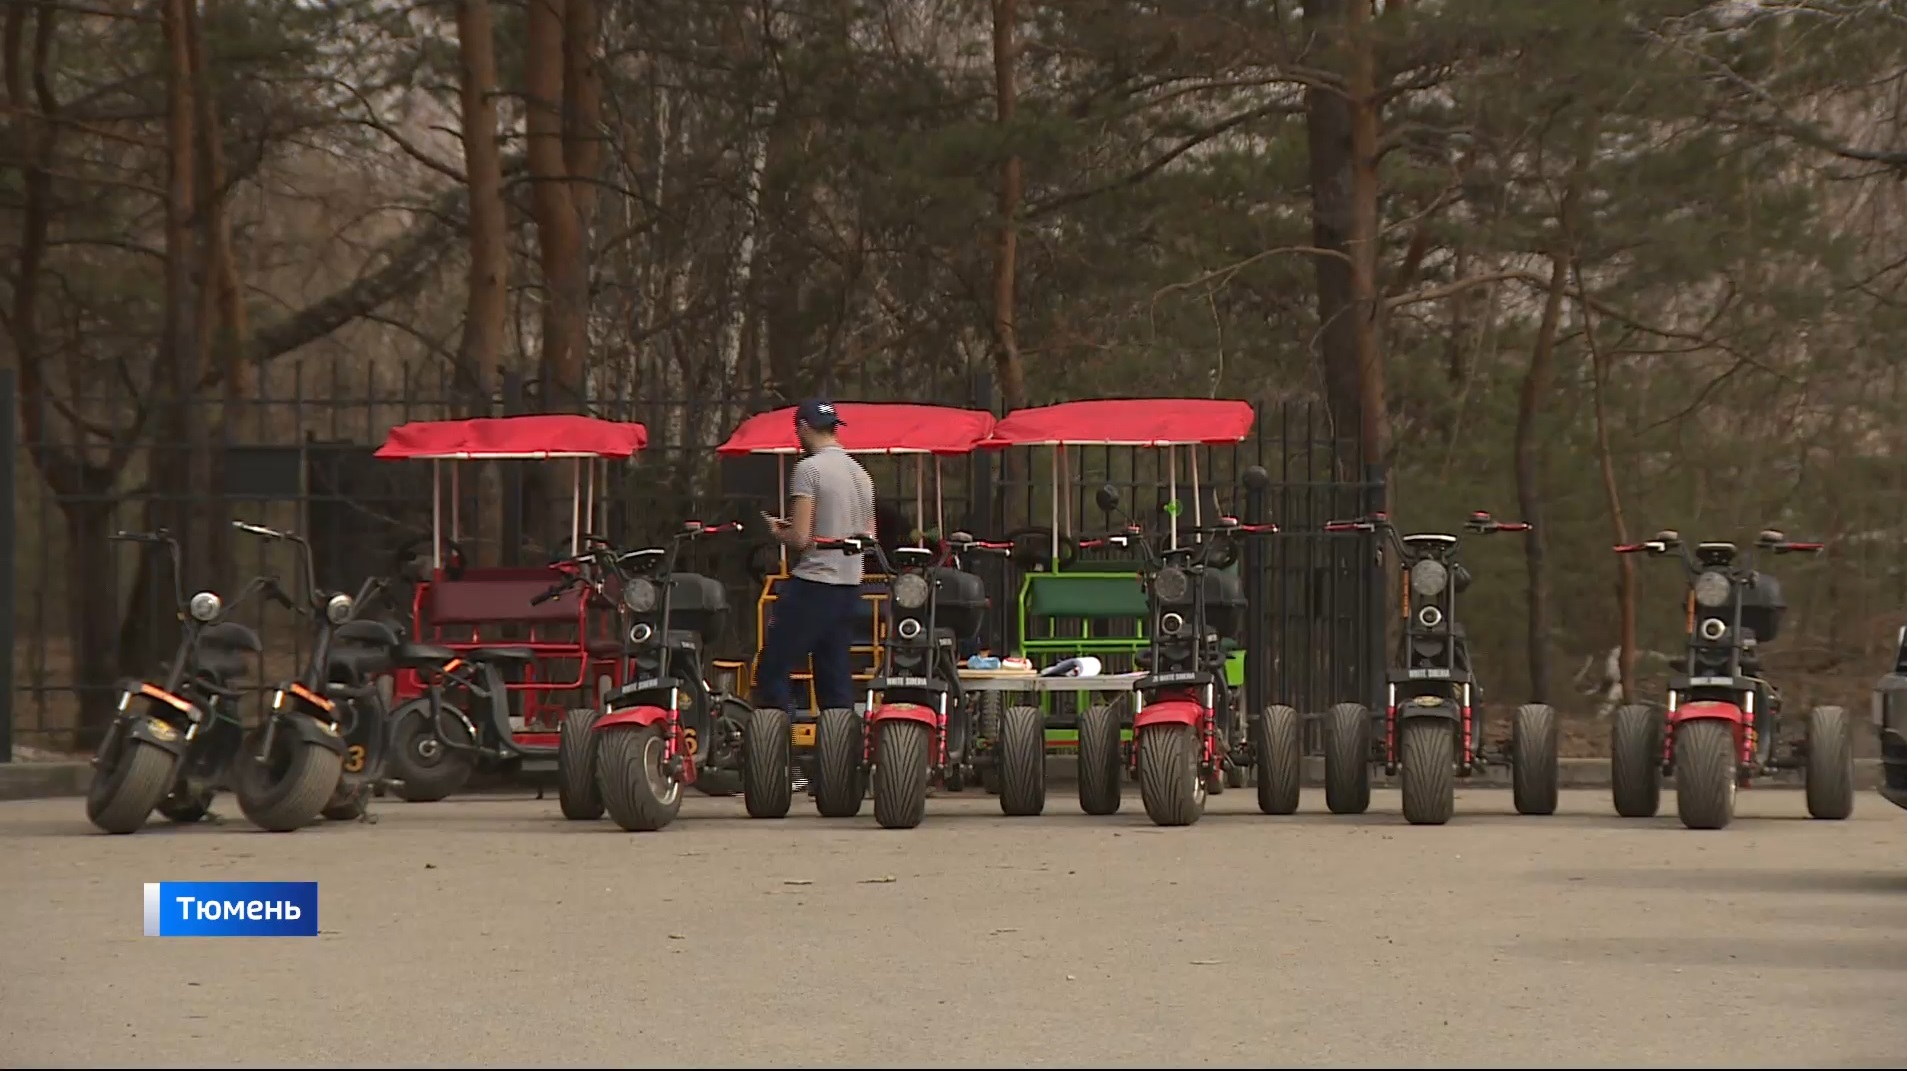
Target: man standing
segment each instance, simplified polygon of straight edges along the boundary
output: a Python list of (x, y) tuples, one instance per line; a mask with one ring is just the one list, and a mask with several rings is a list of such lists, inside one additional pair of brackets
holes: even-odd
[(796, 432), (808, 455), (795, 466), (789, 488), (791, 517), (768, 519), (776, 537), (796, 560), (789, 579), (778, 585), (772, 618), (758, 664), (758, 705), (763, 708), (796, 711), (790, 678), (804, 656), (811, 655), (816, 695), (822, 709), (849, 708), (854, 704), (850, 649), (857, 625), (863, 618), (861, 602), (864, 556), (814, 547), (815, 540), (875, 535), (874, 484), (862, 466), (839, 445), (836, 435), (842, 423), (831, 403), (811, 400), (797, 407)]

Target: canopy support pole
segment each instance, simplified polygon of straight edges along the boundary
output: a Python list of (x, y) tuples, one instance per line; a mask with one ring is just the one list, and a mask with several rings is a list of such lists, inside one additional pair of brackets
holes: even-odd
[(442, 568), (442, 524), (441, 459), (432, 459), (432, 565), (433, 573)]

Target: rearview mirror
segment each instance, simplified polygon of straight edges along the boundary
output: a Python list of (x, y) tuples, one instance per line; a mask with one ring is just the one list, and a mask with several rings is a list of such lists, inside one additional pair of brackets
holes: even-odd
[(1651, 543), (1661, 543), (1666, 547), (1680, 542), (1679, 531), (1666, 529), (1660, 531), (1652, 538)]
[(1112, 512), (1118, 509), (1122, 498), (1117, 490), (1112, 484), (1108, 483), (1101, 486), (1096, 493), (1095, 499), (1098, 506), (1103, 512)]
[(1255, 490), (1262, 490), (1270, 487), (1271, 481), (1268, 471), (1262, 466), (1254, 464), (1243, 471), (1242, 481), (1246, 487)]
[(956, 529), (949, 537), (949, 541), (956, 544), (964, 544), (974, 542), (974, 538), (970, 533)]
[(1758, 547), (1768, 548), (1785, 541), (1785, 534), (1779, 530), (1771, 529), (1765, 529), (1759, 535), (1757, 541)]

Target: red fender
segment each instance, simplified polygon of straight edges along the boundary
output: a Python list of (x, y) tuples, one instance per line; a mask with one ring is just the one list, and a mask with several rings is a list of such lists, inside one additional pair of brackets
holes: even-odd
[(1696, 701), (1682, 704), (1668, 714), (1668, 723), (1672, 727), (1688, 721), (1707, 720), (1722, 720), (1737, 726), (1747, 723), (1750, 719), (1738, 704), (1719, 701)]
[(646, 727), (655, 725), (667, 719), (670, 713), (663, 707), (643, 705), (631, 707), (606, 713), (595, 722), (592, 732), (600, 732), (610, 728), (628, 727)]
[(1134, 730), (1157, 724), (1181, 724), (1194, 727), (1199, 724), (1205, 713), (1203, 706), (1195, 701), (1184, 699), (1164, 699), (1148, 704), (1139, 710), (1134, 720)]
[(870, 724), (886, 720), (902, 719), (916, 721), (926, 725), (931, 728), (938, 725), (938, 712), (931, 707), (915, 703), (898, 702), (881, 704), (873, 708), (867, 719)]

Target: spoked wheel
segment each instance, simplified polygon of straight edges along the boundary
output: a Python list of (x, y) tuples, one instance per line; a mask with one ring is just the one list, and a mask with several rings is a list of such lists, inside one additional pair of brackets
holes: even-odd
[(681, 806), (681, 786), (668, 771), (667, 748), (660, 726), (612, 727), (598, 735), (596, 761), (601, 796), (607, 813), (624, 831), (645, 832), (663, 829), (675, 819)]
[(917, 827), (924, 818), (928, 785), (929, 747), (932, 735), (927, 724), (912, 719), (890, 718), (876, 725), (873, 776), (874, 811), (877, 822), (884, 828), (900, 829)]
[(818, 813), (824, 817), (837, 818), (853, 817), (859, 815), (866, 793), (866, 775), (863, 760), (865, 742), (862, 717), (850, 708), (833, 708), (821, 711), (816, 724), (816, 782), (814, 786), (814, 799)]
[[(274, 832), (290, 832), (315, 821), (339, 785), (344, 758), (339, 751), (300, 736), (296, 731), (281, 725), (274, 731), (268, 723), (248, 732), (235, 761), (234, 793), (246, 818), (259, 827)], [(271, 737), (269, 751), (261, 752), (267, 736)]]
[(1159, 826), (1186, 826), (1197, 822), (1204, 810), (1206, 799), (1206, 782), (1200, 767), (1200, 739), (1195, 727), (1182, 724), (1158, 724), (1136, 730), (1139, 759), (1139, 778), (1142, 803), (1149, 818)]
[(557, 753), (559, 804), (562, 815), (568, 820), (593, 820), (602, 817), (605, 807), (598, 781), (597, 760), (598, 740), (592, 731), (601, 714), (594, 709), (578, 708), (567, 712), (560, 726)]
[(1813, 708), (1809, 713), (1806, 743), (1805, 789), (1808, 812), (1815, 819), (1840, 820), (1850, 817), (1854, 804), (1853, 760), (1850, 728), (1843, 708), (1830, 706)]
[(1121, 723), (1112, 707), (1100, 703), (1081, 713), (1078, 724), (1078, 796), (1081, 809), (1088, 815), (1110, 815), (1119, 812), (1122, 800)]
[(157, 805), (156, 811), (163, 817), (176, 824), (191, 824), (199, 822), (209, 815), (215, 792), (211, 789), (192, 790), (181, 783)]
[(1447, 823), (1454, 814), (1456, 723), (1446, 719), (1424, 717), (1405, 721), (1400, 730), (1400, 759), (1404, 818), (1412, 825), (1441, 825)]
[(1038, 707), (1016, 706), (1007, 709), (1002, 719), (998, 750), (1001, 783), (1000, 804), (1003, 814), (1011, 816), (1034, 816), (1042, 813), (1046, 799), (1045, 776), (1045, 735), (1043, 714)]
[(1678, 815), (1686, 827), (1692, 829), (1723, 829), (1732, 821), (1738, 782), (1736, 743), (1733, 725), (1718, 718), (1683, 722), (1675, 731), (1674, 761)]
[(1258, 805), (1263, 813), (1270, 815), (1289, 815), (1296, 812), (1300, 804), (1302, 771), (1301, 719), (1294, 708), (1274, 704), (1255, 722), (1253, 746)]
[(787, 712), (779, 709), (755, 709), (745, 724), (742, 746), (744, 803), (750, 818), (785, 818), (793, 802), (790, 758), (792, 725)]
[(1004, 694), (999, 692), (988, 691), (981, 693), (979, 711), (980, 737), (988, 741), (993, 750), (995, 764), (981, 767), (979, 778), (983, 791), (990, 795), (999, 795), (1002, 790), (999, 762), (1001, 726), (1004, 710)]
[(374, 791), (369, 783), (346, 783), (342, 779), (321, 811), (322, 818), (334, 821), (353, 821), (364, 817), (368, 812), (369, 801)]
[(456, 743), (468, 746), (474, 743), (464, 722), (447, 709), (434, 720), (422, 706), (413, 706), (398, 718), (392, 730), (391, 772), (397, 784), (392, 787), (396, 795), (409, 802), (435, 802), (448, 797), (463, 787), (474, 773), (477, 763), (475, 752), (450, 745)]
[(1518, 709), (1512, 731), (1512, 773), (1514, 806), (1520, 815), (1553, 815), (1557, 807), (1559, 791), (1557, 726), (1555, 712), (1545, 704), (1527, 704)]
[(1639, 704), (1619, 707), (1614, 713), (1611, 731), (1611, 785), (1614, 808), (1620, 817), (1653, 818), (1659, 810), (1662, 781), (1662, 720), (1653, 709)]
[(1324, 726), (1326, 798), (1328, 808), (1334, 815), (1364, 814), (1370, 805), (1371, 716), (1362, 704), (1342, 703), (1333, 706), (1327, 715)]
[(161, 747), (130, 736), (128, 730), (123, 727), (113, 730), (122, 737), (110, 762), (96, 769), (88, 790), (87, 817), (104, 832), (118, 834), (137, 832), (167, 793), (173, 779), (176, 757)]

